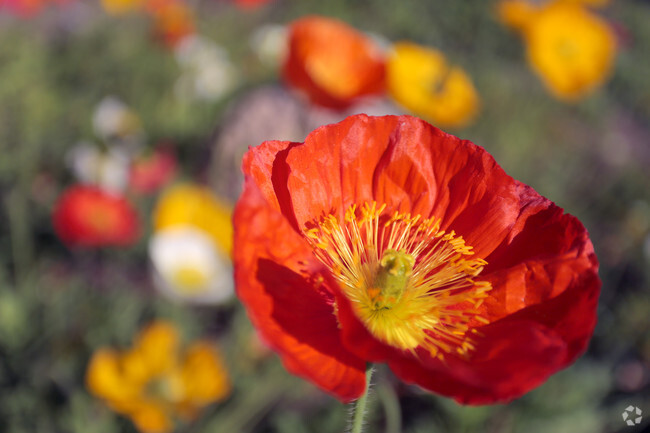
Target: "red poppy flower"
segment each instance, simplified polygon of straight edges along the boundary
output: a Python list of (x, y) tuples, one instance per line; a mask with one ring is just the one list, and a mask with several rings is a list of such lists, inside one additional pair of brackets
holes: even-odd
[(25, 18), (30, 17), (40, 12), (42, 8), (49, 4), (54, 3), (58, 5), (62, 5), (68, 2), (70, 0), (2, 0), (0, 3), (0, 11), (5, 8)]
[(313, 103), (335, 109), (345, 108), (353, 103), (359, 97), (381, 93), (384, 89), (385, 61), (379, 48), (368, 38), (340, 21), (316, 16), (311, 16), (294, 21), (289, 28), (288, 54), (283, 69), (284, 79), (289, 85), (303, 91)]
[(139, 227), (137, 213), (129, 203), (121, 196), (109, 193), (99, 188), (92, 186), (76, 185), (67, 189), (59, 199), (55, 206), (53, 217), (54, 228), (58, 236), (66, 243), (72, 246), (92, 247), (107, 246), (125, 246), (133, 243), (139, 235)]
[(270, 141), (250, 150), (244, 158), (245, 188), (235, 211), (235, 275), (238, 294), (263, 338), (280, 354), (287, 368), (346, 402), (357, 398), (365, 391), (364, 373), (366, 362), (385, 362), (403, 380), (472, 405), (512, 400), (542, 383), (548, 376), (570, 364), (583, 352), (595, 326), (600, 281), (597, 275), (598, 262), (583, 224), (532, 189), (508, 176), (484, 149), (443, 132), (421, 120), (408, 116), (370, 117), (358, 114), (336, 124), (318, 128), (301, 143)]
[(130, 187), (135, 191), (142, 194), (147, 194), (155, 192), (171, 180), (175, 176), (177, 168), (177, 164), (175, 156), (171, 152), (164, 150), (158, 150), (149, 155), (136, 159), (130, 167), (129, 180)]
[(272, 0), (235, 0), (234, 2), (236, 6), (243, 10), (252, 10), (257, 9), (270, 2)]

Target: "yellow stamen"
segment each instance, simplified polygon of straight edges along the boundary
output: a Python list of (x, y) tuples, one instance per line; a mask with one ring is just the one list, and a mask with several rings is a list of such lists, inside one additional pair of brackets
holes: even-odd
[(354, 205), (347, 209), (341, 222), (331, 214), (304, 231), (306, 239), (313, 246), (315, 256), (326, 266), (338, 281), (344, 295), (349, 299), (355, 313), (375, 338), (394, 347), (414, 353), (419, 346), (441, 360), (444, 353), (466, 354), (475, 348), (469, 339), (470, 323), (490, 323), (477, 311), (491, 287), (490, 282), (474, 280), (487, 263), (484, 259), (471, 257), (475, 254), (465, 240), (453, 231), (447, 232), (440, 230), (440, 220), (406, 213), (393, 212), (390, 216), (385, 214), (386, 204), (379, 206), (374, 202), (360, 206)]

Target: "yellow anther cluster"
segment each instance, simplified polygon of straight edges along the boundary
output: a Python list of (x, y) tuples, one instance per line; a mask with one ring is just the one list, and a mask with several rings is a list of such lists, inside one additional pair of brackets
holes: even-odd
[[(418, 347), (425, 349), (433, 356), (442, 357), (444, 353), (466, 354), (473, 346), (467, 335), (472, 321), (487, 323), (478, 310), (491, 287), (489, 282), (475, 280), (487, 263), (484, 259), (471, 257), (475, 254), (464, 239), (453, 231), (447, 232), (440, 229), (441, 220), (396, 212), (385, 216), (386, 206), (371, 202), (361, 206), (353, 205), (346, 210), (342, 222), (330, 214), (303, 232), (314, 249), (314, 254), (330, 271), (340, 284), (342, 291), (350, 301), (356, 314), (375, 337), (389, 345), (415, 353)], [(409, 263), (408, 270), (392, 276), (386, 265), (386, 254)], [(470, 308), (457, 308), (460, 303), (470, 303)]]

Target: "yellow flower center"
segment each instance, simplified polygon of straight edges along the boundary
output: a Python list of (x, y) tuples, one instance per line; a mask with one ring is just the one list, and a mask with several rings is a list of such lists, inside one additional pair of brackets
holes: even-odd
[(163, 404), (181, 402), (186, 396), (185, 387), (182, 378), (179, 373), (171, 372), (163, 376), (152, 378), (147, 384), (145, 390), (145, 395), (158, 401)]
[(209, 278), (202, 269), (198, 269), (197, 267), (189, 266), (181, 266), (173, 271), (172, 277), (172, 281), (175, 286), (184, 293), (189, 294), (196, 294), (205, 291)]
[(418, 346), (441, 359), (444, 353), (454, 352), (464, 355), (474, 347), (468, 335), (471, 322), (488, 323), (477, 311), (491, 287), (490, 283), (474, 279), (488, 262), (480, 258), (473, 258), (472, 247), (453, 231), (447, 232), (440, 229), (440, 220), (396, 212), (390, 216), (384, 213), (385, 205), (378, 207), (374, 202), (358, 208), (355, 204), (348, 209), (341, 223), (332, 213), (303, 231), (314, 250), (315, 256), (328, 268), (339, 283), (343, 293), (349, 300), (355, 313), (374, 337), (390, 346), (413, 353)]

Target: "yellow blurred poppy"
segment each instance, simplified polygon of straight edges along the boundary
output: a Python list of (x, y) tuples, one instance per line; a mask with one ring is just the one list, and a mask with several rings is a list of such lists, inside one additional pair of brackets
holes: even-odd
[(122, 352), (109, 348), (101, 348), (93, 354), (86, 373), (86, 383), (90, 392), (104, 400), (115, 411), (131, 418), (139, 431), (146, 433), (163, 433), (172, 431), (177, 421), (189, 421), (197, 417), (202, 408), (225, 398), (230, 393), (230, 382), (226, 371), (214, 347), (208, 341), (196, 341), (181, 352), (178, 332), (172, 324), (160, 320), (151, 324), (140, 333), (131, 349)]
[(562, 100), (569, 101), (578, 100), (602, 84), (610, 74), (616, 54), (616, 40), (613, 30), (603, 19), (588, 10), (585, 6), (600, 7), (607, 5), (608, 0), (555, 0), (540, 5), (525, 0), (504, 0), (498, 4), (497, 12), (501, 21), (506, 25), (522, 33), (525, 39), (529, 63), (553, 95)]
[(540, 10), (536, 17), (527, 25), (524, 31), (529, 61), (533, 69), (541, 78), (546, 86), (557, 98), (568, 101), (574, 101), (584, 96), (602, 84), (610, 74), (616, 54), (616, 42), (614, 33), (608, 24), (601, 18), (576, 4), (564, 2), (554, 2)]
[(142, 9), (145, 4), (147, 0), (101, 0), (102, 6), (107, 13), (114, 14), (122, 14)]
[(611, 0), (549, 0), (545, 2), (541, 2), (532, 0), (501, 0), (497, 5), (497, 14), (500, 21), (504, 24), (516, 30), (523, 31), (533, 18), (542, 10), (550, 5), (560, 3), (571, 4), (595, 8), (601, 8), (607, 6)]
[(476, 114), (480, 105), (480, 100), (477, 92), (470, 78), (462, 68), (448, 64), (444, 55), (437, 50), (405, 42), (395, 44), (387, 63), (387, 87), (390, 94), (397, 102), (414, 113), (428, 119), (438, 126), (459, 127), (466, 125)]
[(599, 8), (607, 6), (611, 3), (611, 0), (561, 0), (566, 3), (571, 3), (578, 4), (594, 8)]
[(220, 248), (228, 254), (231, 252), (233, 235), (231, 218), (232, 208), (227, 204), (219, 199), (206, 187), (188, 183), (176, 185), (165, 191), (159, 200), (154, 213), (154, 227), (156, 231), (173, 226), (188, 225), (198, 228), (208, 233)]

